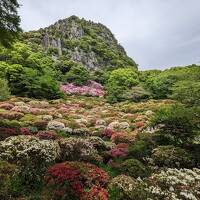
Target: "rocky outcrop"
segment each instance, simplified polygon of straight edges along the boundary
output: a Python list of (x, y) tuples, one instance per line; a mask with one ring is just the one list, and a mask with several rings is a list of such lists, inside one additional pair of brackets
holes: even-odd
[(34, 41), (43, 48), (46, 53), (51, 55), (55, 60), (59, 59), (61, 56), (67, 59), (81, 64), (85, 66), (89, 69), (98, 69), (104, 67), (118, 67), (129, 66), (138, 67), (132, 59), (128, 57), (123, 47), (117, 41), (114, 36), (108, 28), (103, 25), (99, 23), (95, 23), (91, 21), (86, 21), (85, 19), (81, 19), (75, 16), (71, 16), (71, 17), (61, 20), (50, 26), (46, 28), (40, 29), (37, 31), (32, 31), (24, 34), (25, 41), (30, 40), (32, 44)]

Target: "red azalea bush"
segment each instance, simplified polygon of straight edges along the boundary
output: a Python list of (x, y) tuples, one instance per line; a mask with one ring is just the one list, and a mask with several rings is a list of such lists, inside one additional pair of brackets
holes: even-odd
[(29, 128), (20, 128), (20, 134), (25, 135), (32, 135), (31, 130), (30, 132)]
[(3, 140), (7, 138), (7, 137), (19, 135), (32, 135), (31, 130), (30, 132), (29, 128), (23, 128), (25, 127), (21, 128), (17, 129), (19, 128), (6, 128), (0, 127), (0, 140), (4, 139)]
[(145, 123), (143, 121), (139, 121), (135, 123), (136, 128), (141, 128), (145, 126)]
[(0, 127), (0, 140), (4, 140), (5, 139), (8, 137), (18, 135), (17, 130), (14, 128), (4, 128)]
[(63, 85), (62, 84), (60, 88), (61, 90), (62, 91), (67, 94), (76, 94), (81, 95), (98, 96), (104, 96), (105, 94), (105, 92), (102, 85), (97, 83), (94, 81), (89, 81), (88, 80), (87, 85), (83, 86), (77, 86), (71, 83), (69, 84)]
[(54, 140), (58, 138), (58, 136), (55, 131), (39, 131), (36, 135), (39, 139)]
[(129, 139), (128, 133), (124, 132), (119, 132), (114, 134), (111, 136), (111, 138), (112, 142), (117, 143), (115, 144), (130, 142), (130, 137)]
[[(87, 195), (92, 196), (95, 192), (94, 187), (102, 188), (106, 188), (109, 178), (109, 177), (106, 172), (92, 164), (80, 162), (63, 162), (65, 163), (60, 163), (53, 166), (49, 168), (45, 177), (45, 181), (48, 187), (52, 188), (54, 198), (63, 198), (66, 194), (69, 198), (74, 199), (84, 199)], [(86, 189), (90, 189), (89, 195), (87, 191), (86, 193)], [(103, 192), (99, 189), (99, 194), (100, 194)]]
[(85, 193), (81, 198), (81, 200), (108, 200), (109, 194), (108, 196), (108, 191), (106, 189), (99, 187), (94, 186), (90, 191)]
[(7, 110), (11, 110), (14, 106), (13, 104), (7, 103), (2, 103), (1, 105), (0, 103), (0, 108)]

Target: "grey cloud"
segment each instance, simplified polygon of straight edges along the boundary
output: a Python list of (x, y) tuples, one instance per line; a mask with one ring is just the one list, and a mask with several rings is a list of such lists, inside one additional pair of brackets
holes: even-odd
[(59, 19), (65, 18), (74, 15), (105, 24), (112, 31), (119, 41), (125, 48), (129, 56), (133, 58), (139, 65), (141, 69), (151, 69), (153, 68), (162, 69), (173, 66), (185, 65), (199, 62), (200, 58), (200, 2), (199, 0), (115, 0), (33, 0), (18, 0), (23, 5), (20, 9), (20, 13), (22, 20), (22, 27), (25, 31), (37, 29), (41, 27), (45, 27), (53, 23)]

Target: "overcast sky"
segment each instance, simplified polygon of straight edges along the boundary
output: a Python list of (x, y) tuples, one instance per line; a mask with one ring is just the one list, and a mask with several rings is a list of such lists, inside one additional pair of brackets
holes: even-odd
[(19, 12), (22, 20), (21, 25), (24, 31), (36, 30), (42, 27), (46, 27), (60, 19), (68, 17), (72, 15), (76, 15), (95, 22), (100, 22), (107, 26), (114, 34), (118, 40), (124, 47), (130, 57), (131, 57), (138, 63), (140, 70), (157, 68), (158, 69), (164, 69), (168, 67), (196, 63), (200, 63), (200, 0), (19, 0), (20, 4), (22, 5)]

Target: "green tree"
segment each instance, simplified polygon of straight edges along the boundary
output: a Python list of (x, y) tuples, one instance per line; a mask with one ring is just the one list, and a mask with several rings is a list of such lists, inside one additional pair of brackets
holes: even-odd
[(0, 77), (0, 100), (5, 100), (9, 98), (10, 94), (9, 88), (6, 80), (5, 79), (1, 79)]
[(199, 111), (195, 110), (192, 108), (186, 108), (185, 106), (177, 104), (177, 105), (164, 106), (159, 109), (151, 120), (153, 126), (160, 126), (160, 127), (157, 132), (156, 138), (157, 142), (161, 145), (182, 145), (186, 146), (190, 144), (198, 133), (199, 127)]
[(65, 82), (74, 83), (76, 85), (83, 85), (91, 78), (90, 73), (84, 66), (79, 65), (77, 66), (72, 67), (68, 73), (66, 73), (66, 74), (63, 79), (64, 79)]
[(178, 81), (172, 88), (172, 93), (171, 98), (172, 98), (190, 106), (200, 106), (200, 80), (199, 82), (193, 81)]
[(19, 7), (17, 0), (1, 0), (0, 3), (0, 36), (1, 34), (0, 40), (0, 44), (2, 44), (4, 46), (10, 46), (12, 41), (17, 37), (18, 33), (20, 30), (19, 26), (20, 24), (20, 18), (18, 15), (17, 10)]
[(61, 93), (59, 87), (59, 85), (55, 79), (50, 75), (48, 73), (40, 75), (40, 73), (38, 70), (30, 68), (25, 68), (24, 67), (23, 72), (19, 78), (19, 80), (20, 80), (18, 84), (16, 82), (15, 86), (15, 90), (17, 95), (32, 97), (40, 99), (44, 98), (49, 99), (53, 99), (60, 98), (62, 94)]
[(107, 82), (106, 88), (108, 93), (107, 98), (109, 102), (116, 103), (116, 102), (126, 100), (126, 98), (125, 94), (130, 91), (131, 88), (139, 83), (138, 80), (138, 75), (134, 69), (130, 68), (120, 68), (116, 70), (113, 70)]

